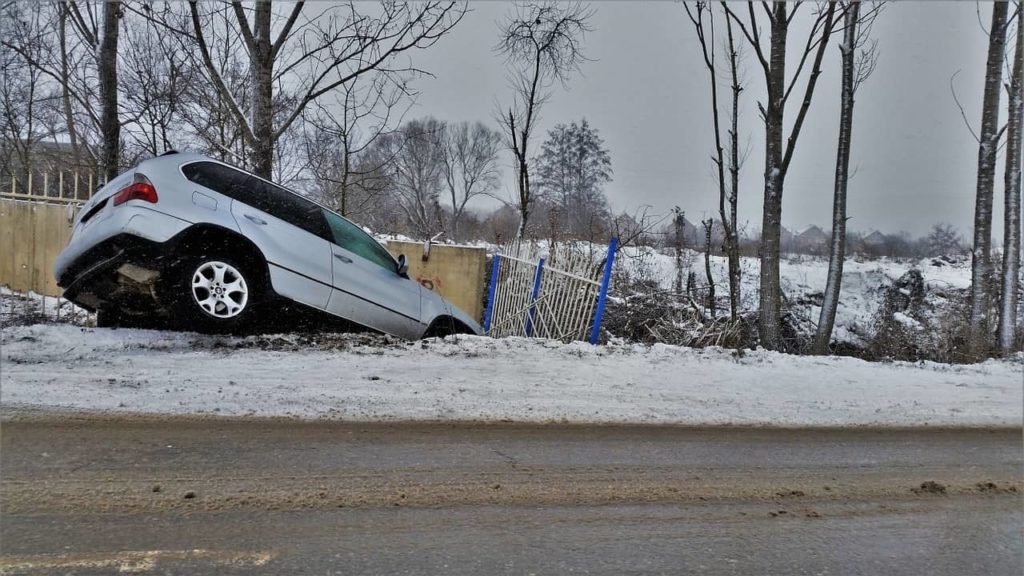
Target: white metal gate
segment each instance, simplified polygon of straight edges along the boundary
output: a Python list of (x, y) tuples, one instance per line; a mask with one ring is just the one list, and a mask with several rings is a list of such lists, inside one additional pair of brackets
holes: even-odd
[(493, 258), (484, 328), (487, 334), (495, 337), (514, 336), (528, 336), (568, 341), (589, 339), (593, 343), (597, 343), (617, 240), (613, 238), (603, 262), (596, 262), (590, 253), (565, 245), (545, 248), (536, 244), (519, 242), (507, 246)]

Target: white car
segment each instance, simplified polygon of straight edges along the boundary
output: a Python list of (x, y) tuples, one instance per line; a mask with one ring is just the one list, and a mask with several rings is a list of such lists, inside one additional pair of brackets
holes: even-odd
[(482, 333), (476, 320), (408, 277), (404, 255), (395, 259), (382, 245), (351, 221), (300, 195), (237, 168), (201, 155), (172, 152), (143, 162), (104, 185), (78, 212), (69, 243), (56, 260), (55, 274), (66, 298), (85, 308), (97, 311), (100, 326), (148, 326), (159, 320), (184, 329), (219, 332), (236, 330), (260, 320), (273, 328), (291, 312), (320, 311), (364, 327), (409, 339), (454, 333)]

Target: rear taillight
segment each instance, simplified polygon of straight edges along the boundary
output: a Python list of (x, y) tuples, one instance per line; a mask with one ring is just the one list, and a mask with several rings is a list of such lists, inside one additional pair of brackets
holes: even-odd
[(117, 192), (112, 199), (113, 205), (117, 206), (131, 200), (140, 200), (152, 203), (157, 203), (158, 197), (155, 187), (152, 184), (144, 175), (137, 173), (133, 183)]

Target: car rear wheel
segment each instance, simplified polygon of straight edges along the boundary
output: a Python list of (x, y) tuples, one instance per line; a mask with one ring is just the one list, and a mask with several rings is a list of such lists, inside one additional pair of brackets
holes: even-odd
[(182, 328), (204, 332), (226, 332), (235, 331), (252, 324), (262, 291), (261, 277), (250, 266), (246, 266), (229, 257), (213, 256), (188, 258), (173, 274), (176, 281), (172, 287), (175, 313)]

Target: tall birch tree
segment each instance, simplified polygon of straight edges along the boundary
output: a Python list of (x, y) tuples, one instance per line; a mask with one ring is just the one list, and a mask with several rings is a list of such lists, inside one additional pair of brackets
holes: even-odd
[(842, 64), (841, 81), (842, 85), (839, 130), (834, 186), (834, 196), (829, 267), (821, 311), (813, 348), (814, 354), (827, 354), (839, 300), (846, 249), (847, 195), (855, 97), (858, 87), (872, 73), (877, 57), (876, 44), (867, 40), (873, 18), (877, 15), (877, 7), (862, 16), (860, 0), (851, 0), (845, 8), (843, 19), (843, 40), (839, 46)]
[(1022, 148), (1022, 118), (1024, 114), (1024, 97), (1021, 92), (1024, 87), (1024, 3), (1017, 2), (1016, 44), (1013, 61), (1012, 76), (1008, 91), (1008, 110), (1006, 158), (1004, 189), (1005, 200), (1004, 213), (1003, 273), (997, 341), (1000, 352), (1005, 355), (1013, 353), (1016, 336), (1018, 296), (1020, 278), (1021, 228), (1021, 170)]
[(981, 124), (978, 136), (979, 144), (972, 258), (972, 282), (971, 286), (968, 352), (971, 357), (976, 359), (988, 354), (991, 344), (991, 294), (992, 290), (991, 231), (994, 182), (1000, 130), (998, 125), (1003, 64), (1009, 2), (994, 2), (991, 23), (989, 30), (989, 42), (985, 76)]
[[(797, 69), (791, 77), (787, 77), (786, 66), (789, 29), (795, 15), (806, 3), (776, 2), (746, 3), (747, 14), (744, 18), (726, 4), (724, 8), (752, 48), (763, 71), (767, 90), (766, 102), (758, 104), (765, 127), (765, 163), (760, 255), (759, 334), (762, 345), (769, 349), (782, 350), (780, 257), (782, 202), (785, 180), (818, 80), (825, 51), (834, 28), (836, 4), (830, 1), (817, 11), (797, 61)], [(811, 63), (803, 91), (797, 115), (786, 138), (785, 109), (806, 67), (809, 58)], [(768, 21), (768, 33), (765, 37), (757, 15), (759, 5)], [(768, 41), (767, 51), (762, 44), (763, 37)]]

